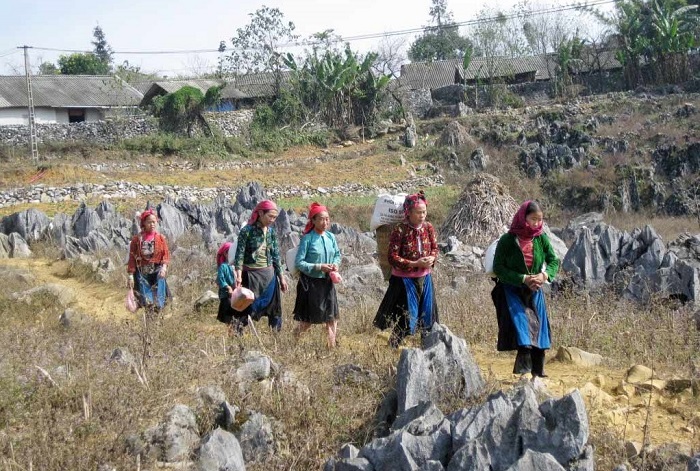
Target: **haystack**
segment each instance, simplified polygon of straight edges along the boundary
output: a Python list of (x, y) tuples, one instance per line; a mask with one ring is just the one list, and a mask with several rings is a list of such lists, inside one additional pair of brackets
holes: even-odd
[(476, 147), (476, 144), (470, 135), (467, 129), (461, 125), (456, 121), (451, 121), (444, 130), (437, 141), (437, 146), (448, 146), (456, 149), (467, 146), (472, 147)]
[(480, 173), (464, 188), (457, 202), (451, 210), (440, 230), (440, 236), (443, 241), (451, 236), (455, 236), (465, 244), (476, 246), (485, 246), (507, 230), (518, 207), (517, 203), (509, 194), (506, 188), (497, 177), (484, 173)]

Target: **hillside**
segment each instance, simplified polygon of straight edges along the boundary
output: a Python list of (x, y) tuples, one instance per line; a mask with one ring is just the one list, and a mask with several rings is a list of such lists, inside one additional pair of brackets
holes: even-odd
[[(217, 303), (193, 308), (205, 290), (214, 290), (214, 258), (197, 233), (186, 233), (175, 243), (171, 277), (176, 299), (153, 329), (153, 357), (142, 362), (144, 322), (124, 309), (123, 253), (100, 252), (76, 260), (64, 260), (50, 239), (31, 243), (32, 257), (0, 259), (0, 306), (5, 326), (0, 332), (0, 446), (5, 469), (157, 469), (159, 460), (135, 454), (134, 437), (157, 424), (178, 403), (196, 410), (196, 430), (202, 436), (212, 429), (214, 418), (202, 403), (202, 387), (218, 387), (241, 412), (232, 427), (240, 430), (248, 413), (256, 411), (271, 419), (274, 454), (246, 464), (248, 470), (318, 469), (348, 441), (359, 448), (375, 435), (374, 413), (394, 382), (400, 353), (387, 347), (387, 337), (370, 325), (385, 284), (343, 288), (338, 350), (328, 352), (318, 327), (297, 343), (291, 333), (294, 291), (284, 296), (285, 329), (276, 336), (262, 323), (242, 337), (232, 339), (215, 319)], [(437, 119), (417, 123), (419, 139), (416, 148), (402, 147), (398, 134), (322, 148), (298, 147), (276, 154), (169, 156), (135, 153), (119, 148), (42, 149), (46, 158), (38, 167), (15, 155), (1, 154), (0, 215), (5, 216), (32, 207), (48, 214), (72, 214), (84, 200), (91, 208), (106, 199), (128, 219), (146, 203), (181, 198), (212, 199), (221, 193), (233, 199), (244, 183), (257, 180), (282, 207), (303, 211), (311, 200), (328, 204), (334, 222), (366, 232), (377, 191), (427, 189), (430, 219), (439, 226), (476, 170), (496, 175), (517, 201), (535, 197), (544, 203), (548, 223), (556, 230), (584, 211), (602, 211), (607, 223), (626, 231), (650, 223), (667, 242), (685, 232), (698, 233), (697, 192), (700, 160), (700, 97), (696, 95), (617, 94), (570, 103), (479, 113), (453, 120)], [(692, 306), (658, 298), (643, 306), (614, 296), (612, 291), (588, 293), (576, 288), (551, 297), (550, 308), (555, 347), (574, 347), (602, 355), (602, 365), (592, 366), (553, 361), (547, 364), (546, 393), (558, 397), (578, 387), (585, 396), (598, 469), (609, 469), (628, 460), (639, 469), (685, 469), (678, 456), (700, 450), (700, 399), (697, 395), (700, 335), (694, 324)], [(490, 296), (492, 283), (480, 273), (467, 273), (444, 261), (436, 269), (441, 321), (467, 342), (487, 383), (487, 393), (516, 386), (518, 379), (511, 374), (513, 355), (495, 352), (496, 323)], [(250, 351), (259, 351), (277, 363), (277, 370), (259, 382), (245, 383), (236, 375)], [(654, 369), (654, 382), (632, 386), (626, 379), (629, 368), (639, 363)], [(38, 294), (21, 301), (12, 295), (45, 284), (58, 285), (69, 298)], [(446, 129), (464, 139), (455, 147), (434, 145)], [(469, 405), (457, 399), (440, 405), (445, 413)], [(649, 452), (633, 457), (633, 442), (650, 444)], [(107, 269), (92, 267), (92, 260), (112, 259)], [(73, 311), (69, 322), (58, 321), (67, 308)], [(132, 361), (123, 361), (123, 349), (131, 353)]]

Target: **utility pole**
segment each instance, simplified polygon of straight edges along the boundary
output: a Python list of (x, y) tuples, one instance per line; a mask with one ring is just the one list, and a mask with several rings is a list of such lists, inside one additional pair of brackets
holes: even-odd
[(28, 50), (31, 46), (24, 45), (17, 48), (24, 50), (25, 75), (26, 79), (28, 103), (28, 119), (30, 148), (31, 156), (34, 162), (37, 163), (39, 158), (38, 153), (38, 148), (36, 126), (35, 113), (32, 86), (31, 71), (30, 71)]

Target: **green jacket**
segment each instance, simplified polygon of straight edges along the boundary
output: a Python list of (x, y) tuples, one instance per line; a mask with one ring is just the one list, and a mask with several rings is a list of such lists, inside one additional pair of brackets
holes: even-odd
[(555, 278), (559, 268), (560, 262), (556, 255), (547, 234), (543, 234), (533, 239), (533, 261), (532, 268), (528, 270), (525, 264), (525, 260), (515, 235), (507, 232), (499, 239), (494, 258), (493, 272), (501, 282), (519, 287), (523, 282), (524, 275), (541, 273), (544, 261), (547, 265), (546, 270), (550, 282)]
[(262, 227), (257, 222), (252, 225), (245, 225), (239, 232), (235, 256), (233, 265), (236, 270), (240, 270), (243, 265), (252, 265), (255, 263), (254, 256), (255, 251), (260, 247), (265, 239), (267, 249), (266, 253), (268, 266), (272, 265), (276, 276), (281, 276), (281, 269), (279, 247), (278, 242), (274, 228), (269, 226), (265, 237)]

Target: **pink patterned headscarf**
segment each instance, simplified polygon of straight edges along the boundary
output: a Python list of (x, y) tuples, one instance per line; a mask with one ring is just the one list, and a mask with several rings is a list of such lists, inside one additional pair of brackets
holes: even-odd
[(158, 221), (158, 217), (157, 214), (155, 210), (151, 208), (149, 208), (141, 213), (139, 217), (140, 219), (140, 226), (143, 231), (145, 220), (150, 216), (154, 216)]
[(423, 191), (422, 190), (417, 193), (409, 195), (407, 195), (405, 199), (403, 204), (404, 214), (405, 218), (408, 220), (410, 212), (415, 206), (419, 204), (423, 204), (427, 206), (427, 200)]
[(228, 254), (229, 250), (232, 245), (232, 243), (230, 242), (226, 242), (221, 245), (217, 252), (217, 267), (221, 265), (226, 262), (228, 258)]
[(521, 204), (514, 216), (510, 227), (509, 232), (521, 238), (521, 239), (530, 240), (542, 234), (544, 229), (543, 221), (536, 227), (529, 226), (526, 221), (526, 216), (527, 210), (532, 200), (528, 200)]
[(312, 231), (314, 227), (313, 217), (322, 212), (327, 211), (326, 207), (316, 202), (314, 202), (310, 205), (309, 210), (308, 221), (303, 231), (303, 234), (306, 234)]
[(273, 210), (278, 210), (276, 204), (270, 200), (264, 200), (259, 203), (254, 208), (251, 216), (248, 221), (248, 225), (253, 225), (257, 221), (258, 217), (258, 212), (262, 210), (262, 211)]

